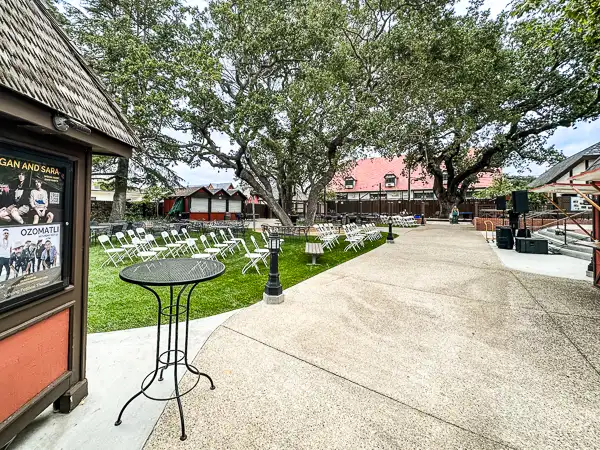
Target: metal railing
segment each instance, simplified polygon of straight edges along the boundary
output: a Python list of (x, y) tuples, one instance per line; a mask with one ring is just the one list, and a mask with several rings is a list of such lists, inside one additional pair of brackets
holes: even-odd
[[(593, 236), (588, 230), (584, 229), (582, 225), (578, 223), (576, 219), (591, 219), (591, 211), (583, 211), (578, 213), (565, 215), (566, 214), (560, 213), (560, 215), (566, 216), (559, 219), (554, 220), (549, 223), (531, 227), (532, 231), (538, 231), (556, 226), (556, 230), (560, 232), (563, 236), (564, 240), (564, 246), (568, 245), (567, 238), (568, 236), (567, 231), (567, 223), (571, 222), (575, 224), (589, 237), (593, 240)], [(574, 238), (573, 242), (577, 240)]]

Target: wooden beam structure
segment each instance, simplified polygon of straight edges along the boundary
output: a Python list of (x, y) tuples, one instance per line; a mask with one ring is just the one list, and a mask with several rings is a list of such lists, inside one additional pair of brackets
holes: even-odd
[(547, 194), (545, 194), (549, 202), (552, 204), (570, 220), (574, 223), (587, 235), (594, 241), (594, 238), (591, 233), (584, 228), (563, 209), (556, 203), (554, 201), (550, 195), (546, 193)]

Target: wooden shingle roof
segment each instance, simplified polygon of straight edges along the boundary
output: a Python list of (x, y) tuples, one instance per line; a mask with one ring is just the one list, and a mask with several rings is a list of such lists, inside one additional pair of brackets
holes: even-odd
[(139, 147), (139, 142), (115, 103), (111, 99), (98, 79), (39, 0), (0, 0), (0, 86), (10, 90), (61, 113), (132, 147)]

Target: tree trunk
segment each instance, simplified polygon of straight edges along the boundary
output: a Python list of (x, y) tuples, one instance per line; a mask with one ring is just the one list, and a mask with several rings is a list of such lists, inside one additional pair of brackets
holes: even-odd
[(274, 196), (261, 189), (262, 190), (258, 190), (260, 196), (267, 204), (271, 209), (276, 216), (280, 221), (283, 226), (294, 226), (290, 218), (284, 209), (274, 197)]
[[(275, 198), (271, 190), (266, 189), (261, 182), (259, 182), (255, 176), (247, 170), (242, 169), (238, 172), (236, 172), (237, 176), (248, 183), (259, 196), (262, 200), (266, 202), (269, 207), (280, 221), (283, 226), (294, 226), (289, 216), (280, 204)], [(265, 183), (269, 182), (265, 179)]]
[(115, 189), (109, 221), (111, 222), (123, 220), (125, 214), (126, 208), (127, 185), (128, 177), (129, 160), (125, 158), (118, 158), (117, 167), (114, 185)]
[(293, 186), (287, 183), (281, 185), (281, 190), (280, 195), (281, 205), (287, 214), (292, 214), (293, 196)]
[(449, 214), (453, 207), (461, 204), (464, 200), (463, 196), (459, 192), (453, 193), (444, 188), (435, 191), (440, 207), (440, 218), (444, 217)]
[(317, 210), (321, 197), (322, 190), (320, 191), (314, 188), (310, 192), (308, 197), (306, 209), (306, 214), (305, 219), (306, 225), (311, 226), (314, 224), (315, 219)]
[(311, 188), (307, 201), (306, 216), (306, 225), (312, 226), (315, 220), (318, 204), (322, 198), (321, 196), (325, 188), (332, 180), (335, 174), (335, 168), (332, 164), (329, 169), (319, 178)]

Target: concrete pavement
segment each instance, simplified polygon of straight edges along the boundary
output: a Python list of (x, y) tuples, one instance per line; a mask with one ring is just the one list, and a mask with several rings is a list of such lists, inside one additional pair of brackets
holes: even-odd
[(286, 302), (280, 305), (255, 304), (232, 317), (211, 336), (194, 364), (214, 377), (217, 390), (199, 387), (183, 399), (188, 441), (180, 442), (177, 405), (170, 401), (144, 448), (151, 450), (179, 448), (245, 449), (322, 448), (483, 449), (592, 449), (600, 447), (600, 342), (599, 336), (600, 294), (590, 283), (512, 271), (504, 267), (479, 233), (467, 227), (430, 226), (401, 232), (394, 245), (386, 245), (286, 290)]

